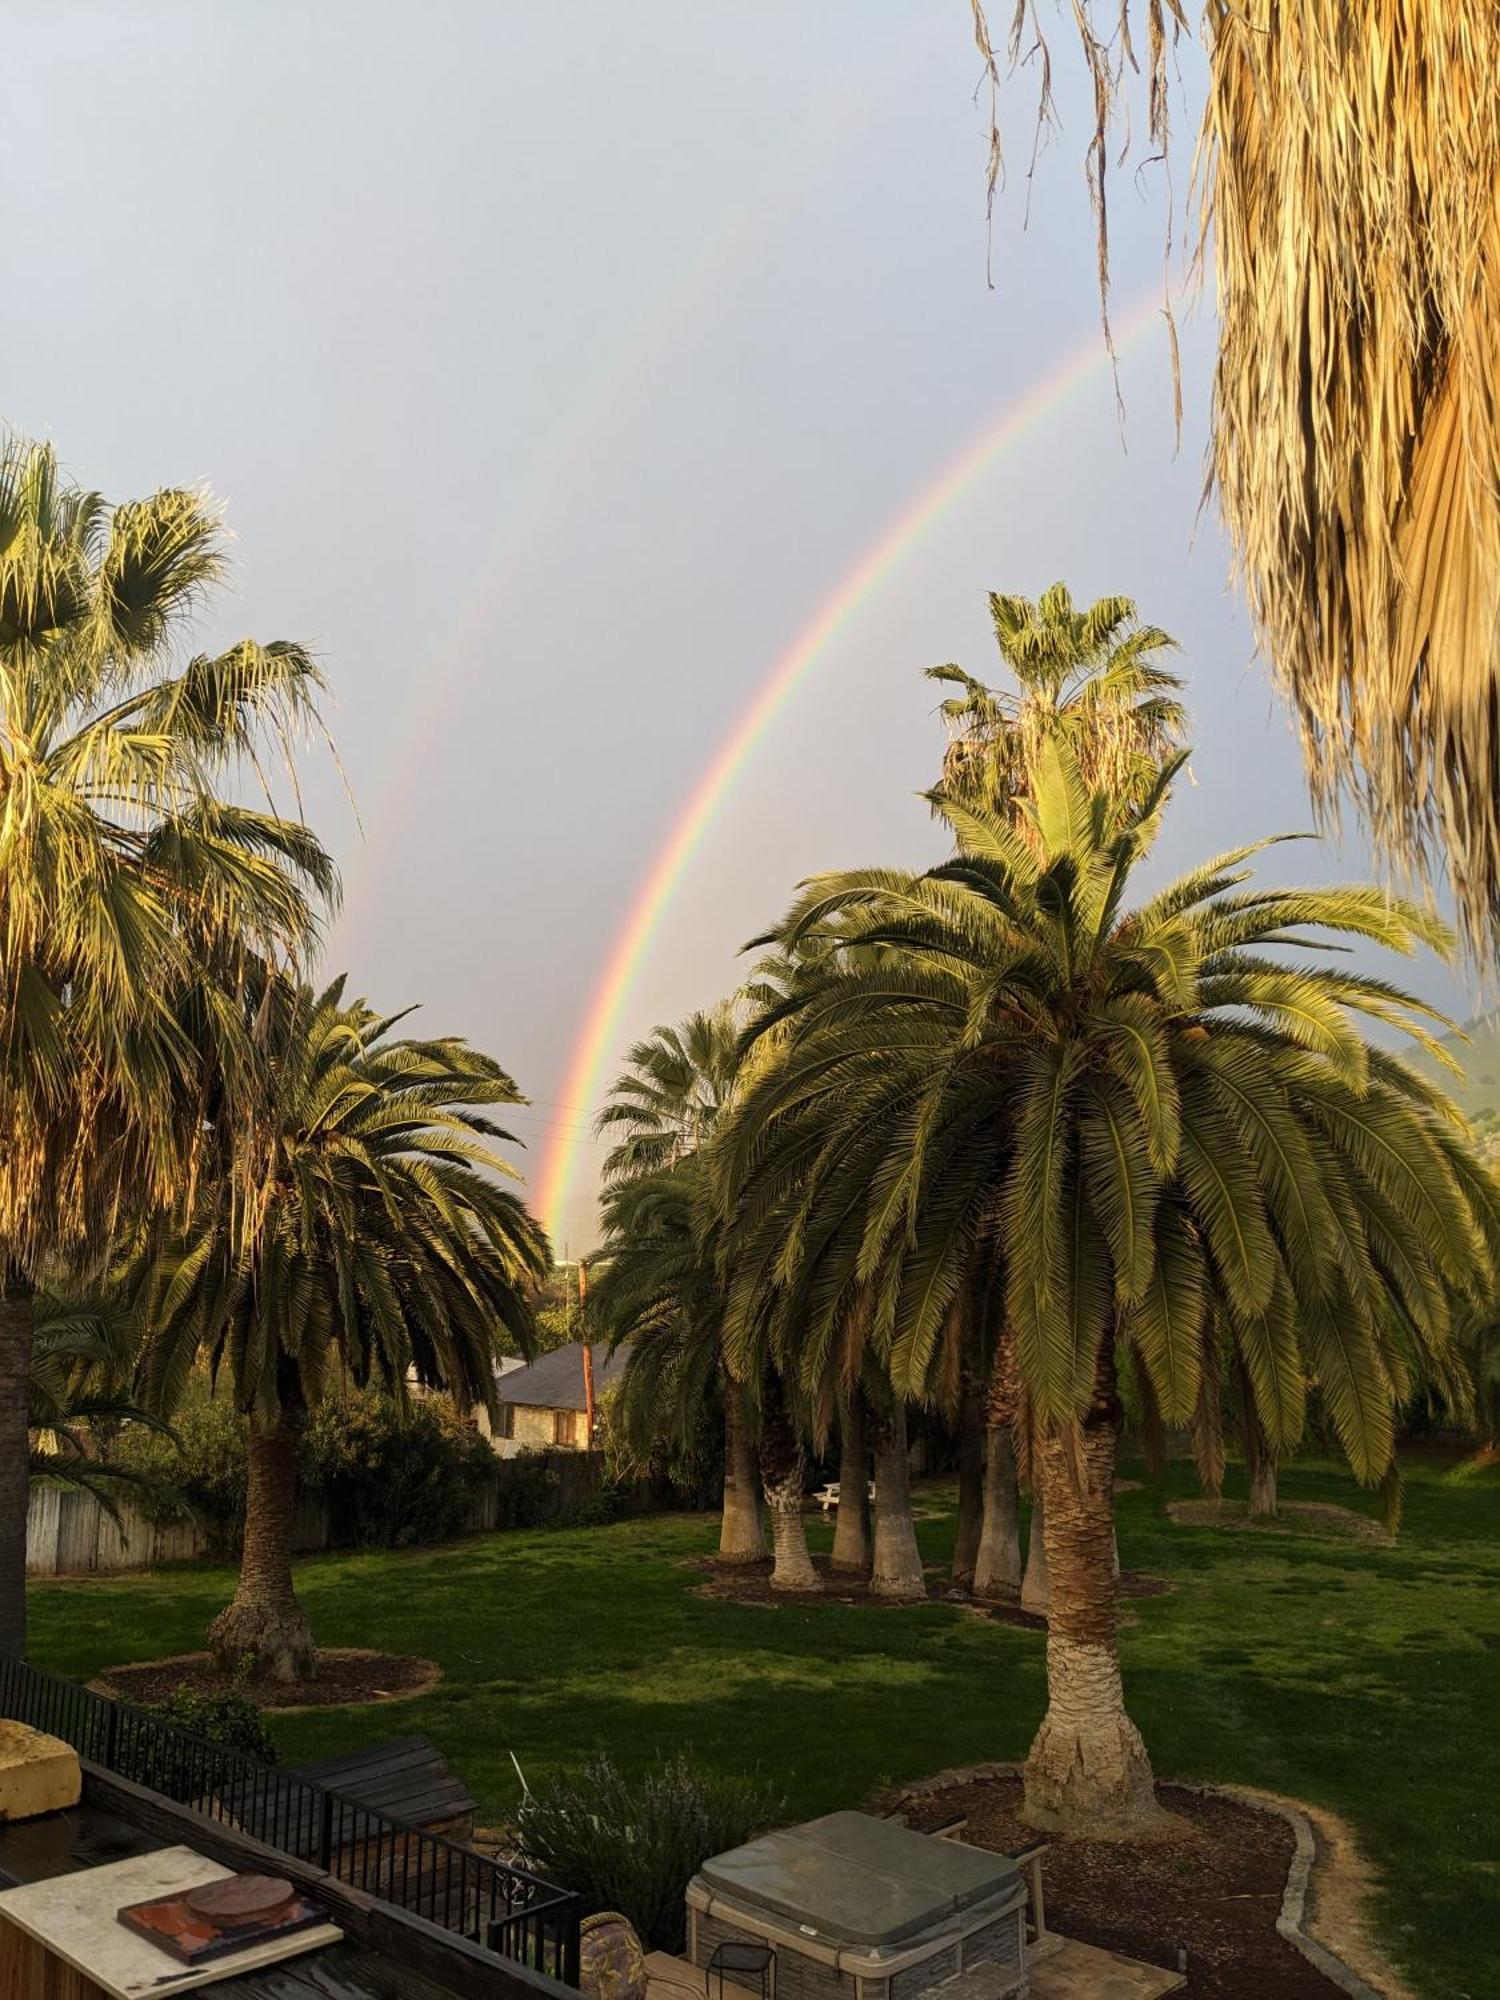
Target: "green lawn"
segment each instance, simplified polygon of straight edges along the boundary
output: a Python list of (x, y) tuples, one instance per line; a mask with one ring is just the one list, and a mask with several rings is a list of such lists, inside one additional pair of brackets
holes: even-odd
[[(902, 1611), (729, 1605), (696, 1597), (681, 1558), (712, 1547), (713, 1525), (703, 1517), (657, 1517), (602, 1530), (498, 1535), (431, 1552), (318, 1558), (298, 1578), (321, 1641), (436, 1656), (447, 1678), (433, 1696), (391, 1708), (286, 1718), (276, 1733), (293, 1758), (415, 1728), (432, 1736), (493, 1814), (514, 1800), (513, 1751), (531, 1779), (604, 1746), (632, 1764), (681, 1746), (721, 1770), (761, 1769), (784, 1788), (797, 1815), (858, 1803), (873, 1787), (979, 1758), (1022, 1756), (1043, 1708), (1042, 1639), (939, 1604)], [(1450, 2000), (1500, 1991), (1500, 1479), (1458, 1483), (1437, 1465), (1411, 1467), (1403, 1532), (1396, 1548), (1174, 1527), (1149, 1490), (1121, 1496), (1120, 1531), (1125, 1564), (1170, 1580), (1172, 1594), (1133, 1602), (1124, 1644), (1129, 1697), (1160, 1774), (1249, 1782), (1330, 1806), (1351, 1820), (1390, 1884), (1379, 1911), (1387, 1942), (1424, 1993)], [(108, 1663), (192, 1650), (231, 1586), (226, 1572), (192, 1567), (143, 1578), (41, 1584), (33, 1590), (33, 1655), (39, 1664), (82, 1678)], [(1284, 1496), (1374, 1507), (1332, 1471), (1300, 1466), (1283, 1475)], [(949, 1496), (935, 1494), (921, 1532), (926, 1555), (943, 1559), (953, 1534)]]

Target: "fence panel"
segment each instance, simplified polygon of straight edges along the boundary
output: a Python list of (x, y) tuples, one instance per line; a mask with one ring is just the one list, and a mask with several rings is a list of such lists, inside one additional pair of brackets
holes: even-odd
[[(48, 1576), (147, 1569), (163, 1563), (196, 1560), (212, 1553), (206, 1535), (191, 1517), (155, 1525), (124, 1495), (116, 1501), (119, 1525), (112, 1522), (94, 1495), (84, 1490), (36, 1483), (31, 1486), (27, 1527), (27, 1573)], [(603, 1475), (600, 1455), (560, 1450), (496, 1460), (469, 1514), (467, 1532), (484, 1533), (514, 1524), (514, 1500), (519, 1493), (535, 1502), (537, 1464), (544, 1465), (549, 1501), (543, 1512), (524, 1515), (525, 1525), (539, 1525), (584, 1503), (599, 1491)], [(298, 1500), (293, 1527), (293, 1549), (296, 1554), (316, 1553), (347, 1545), (333, 1535), (327, 1504), (313, 1495)], [(629, 1512), (670, 1504), (670, 1497), (643, 1484), (624, 1502)]]

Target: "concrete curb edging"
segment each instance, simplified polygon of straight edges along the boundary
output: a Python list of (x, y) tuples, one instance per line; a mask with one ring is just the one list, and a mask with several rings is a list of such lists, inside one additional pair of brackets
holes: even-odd
[(1295, 1845), (1276, 1925), (1278, 1932), (1321, 1973), (1355, 2000), (1387, 2000), (1387, 1995), (1374, 1988), (1304, 1928), (1317, 1852), (1316, 1833), (1310, 1820), (1301, 1810), (1278, 1798), (1249, 1787), (1194, 1784), (1170, 1781), (1195, 1794), (1224, 1797), (1280, 1818), (1293, 1832)]
[[(1162, 1781), (1201, 1796), (1218, 1796), (1279, 1817), (1292, 1831), (1295, 1844), (1276, 1924), (1277, 1932), (1322, 1974), (1354, 2000), (1390, 2000), (1389, 1990), (1372, 1986), (1305, 1928), (1318, 1853), (1317, 1835), (1312, 1821), (1297, 1805), (1278, 1796), (1249, 1787), (1195, 1783), (1168, 1778)], [(994, 1778), (1020, 1778), (1024, 1767), (1017, 1762), (995, 1761), (952, 1769), (910, 1785), (891, 1788), (905, 1798), (920, 1798), (963, 1784)]]

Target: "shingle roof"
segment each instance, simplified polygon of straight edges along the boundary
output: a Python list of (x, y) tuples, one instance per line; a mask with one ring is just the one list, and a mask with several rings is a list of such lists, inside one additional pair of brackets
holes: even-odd
[[(506, 1373), (496, 1384), (497, 1399), (503, 1403), (553, 1409), (585, 1410), (582, 1342), (570, 1342), (538, 1358), (535, 1362)], [(611, 1354), (600, 1344), (593, 1347), (594, 1386), (596, 1398), (621, 1380), (629, 1356), (629, 1342)]]

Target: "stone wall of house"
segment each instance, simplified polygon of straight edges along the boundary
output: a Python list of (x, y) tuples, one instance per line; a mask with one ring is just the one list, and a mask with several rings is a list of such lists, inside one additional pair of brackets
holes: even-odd
[(503, 1457), (512, 1457), (523, 1451), (562, 1449), (582, 1451), (585, 1447), (586, 1424), (583, 1412), (574, 1413), (574, 1441), (570, 1444), (558, 1444), (556, 1436), (556, 1413), (551, 1407), (510, 1405), (512, 1413), (510, 1437), (503, 1437), (484, 1427), (497, 1454)]

